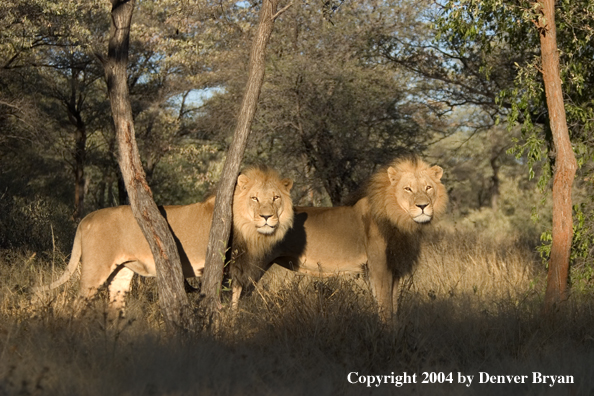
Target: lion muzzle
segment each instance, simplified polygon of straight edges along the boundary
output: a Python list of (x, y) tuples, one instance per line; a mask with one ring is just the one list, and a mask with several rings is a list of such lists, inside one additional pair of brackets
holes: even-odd
[(432, 219), (432, 213), (433, 211), (431, 206), (427, 203), (418, 203), (420, 204), (415, 204), (416, 207), (421, 210), (421, 213), (414, 216), (413, 217), (413, 221), (420, 224), (424, 224), (429, 223)]
[[(260, 222), (261, 223), (256, 226), (257, 230), (260, 234), (267, 235), (273, 234), (276, 230), (278, 226), (278, 220), (271, 215), (266, 215), (260, 214)], [(261, 222), (263, 219), (264, 223), (262, 224)]]

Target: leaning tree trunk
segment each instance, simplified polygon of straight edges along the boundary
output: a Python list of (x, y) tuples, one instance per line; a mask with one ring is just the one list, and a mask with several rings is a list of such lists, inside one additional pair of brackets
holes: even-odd
[(161, 215), (153, 200), (151, 190), (147, 183), (136, 143), (132, 113), (127, 82), (128, 49), (131, 20), (134, 6), (134, 0), (112, 0), (112, 24), (107, 59), (104, 63), (108, 89), (119, 149), (118, 160), (133, 213), (151, 249), (155, 262), (159, 295), (159, 302), (168, 330), (193, 329), (193, 319), (188, 299), (184, 289), (182, 269), (176, 245), (166, 221)]
[(286, 8), (276, 13), (278, 0), (263, 0), (259, 16), (259, 23), (256, 35), (253, 40), (250, 58), (248, 80), (232, 142), (224, 164), (222, 175), (217, 191), (204, 272), (202, 283), (202, 288), (204, 295), (204, 307), (208, 316), (212, 317), (220, 308), (220, 286), (222, 281), (225, 255), (232, 225), (232, 205), (234, 189), (244, 153), (252, 122), (256, 111), (258, 99), (264, 79), (265, 69), (265, 50), (273, 28), (275, 18)]
[(577, 168), (576, 158), (572, 148), (567, 126), (562, 91), (559, 67), (559, 57), (556, 39), (555, 10), (555, 0), (541, 0), (542, 11), (544, 18), (544, 23), (538, 26), (541, 44), (542, 62), (542, 71), (555, 153), (555, 166), (553, 182), (553, 217), (552, 242), (545, 297), (545, 312), (551, 312), (555, 305), (567, 298), (567, 290), (569, 263), (573, 232), (572, 211), (572, 186)]

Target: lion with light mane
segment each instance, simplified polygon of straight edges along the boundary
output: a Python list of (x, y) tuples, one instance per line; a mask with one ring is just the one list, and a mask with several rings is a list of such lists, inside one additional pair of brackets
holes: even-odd
[[(430, 166), (415, 155), (407, 155), (396, 159), (389, 165), (382, 168), (372, 176), (360, 195), (351, 206), (335, 207), (296, 207), (293, 226), (281, 243), (276, 246), (266, 260), (269, 264), (276, 263), (293, 270), (323, 276), (344, 273), (367, 273), (372, 292), (377, 302), (381, 318), (388, 319), (393, 315), (398, 296), (398, 284), (401, 277), (410, 272), (417, 262), (422, 242), (422, 231), (432, 220), (445, 212), (448, 200), (445, 188), (440, 181), (443, 174), (442, 167)], [(232, 262), (231, 273), (263, 274), (262, 272), (236, 267)], [(233, 292), (235, 301), (247, 281), (237, 276), (241, 283), (235, 286)]]
[[(108, 284), (110, 306), (111, 310), (123, 310), (125, 296), (129, 289), (134, 273), (150, 277), (156, 276), (155, 263), (149, 246), (132, 213), (130, 206), (120, 206), (96, 211), (86, 216), (78, 225), (69, 264), (59, 279), (47, 286), (38, 287), (35, 291), (46, 291), (57, 287), (68, 281), (81, 261), (80, 297), (88, 299), (93, 296), (104, 283)], [(290, 193), (293, 182), (289, 179), (281, 179), (276, 171), (262, 165), (248, 168), (239, 175), (234, 193), (233, 212), (233, 250), (238, 251), (252, 262), (257, 262), (268, 255), (273, 246), (283, 238), (293, 221), (293, 209)], [(165, 206), (160, 209), (169, 224), (179, 251), (185, 278), (201, 276), (203, 272), (214, 206), (215, 197), (211, 196), (203, 202), (187, 205)]]

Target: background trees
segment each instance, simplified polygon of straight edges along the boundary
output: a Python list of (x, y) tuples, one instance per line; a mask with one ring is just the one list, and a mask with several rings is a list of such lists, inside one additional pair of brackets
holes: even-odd
[[(102, 68), (95, 54), (106, 52), (106, 39), (109, 23), (109, 8), (107, 3), (90, 1), (67, 5), (57, 5), (50, 2), (34, 2), (6, 1), (2, 17), (3, 31), (2, 49), (7, 59), (0, 72), (2, 115), (2, 166), (1, 179), (4, 214), (8, 223), (16, 216), (23, 206), (62, 208), (60, 217), (75, 219), (97, 208), (127, 202), (115, 155), (116, 146)], [(201, 132), (196, 130), (194, 120), (199, 102), (186, 99), (197, 89), (207, 87), (211, 82), (208, 72), (196, 73), (199, 68), (214, 69), (204, 61), (215, 62), (214, 57), (198, 57), (208, 52), (209, 38), (216, 36), (216, 31), (205, 32), (217, 21), (207, 6), (200, 9), (205, 13), (195, 12), (204, 3), (197, 1), (186, 3), (183, 14), (166, 2), (141, 2), (138, 17), (132, 22), (138, 35), (133, 37), (128, 84), (131, 90), (132, 110), (141, 138), (140, 150), (149, 179), (156, 178), (167, 180), (156, 191), (157, 196), (175, 194), (170, 187), (180, 176), (170, 164), (160, 168), (162, 159), (179, 167), (199, 162), (196, 158), (216, 156), (212, 147), (205, 150), (202, 145)], [(188, 172), (183, 176), (186, 181), (183, 194), (190, 202), (201, 198), (213, 179), (203, 173)], [(58, 241), (69, 245), (72, 231), (65, 221), (55, 221)], [(21, 244), (20, 232), (7, 232), (3, 237), (7, 244)], [(30, 217), (30, 224), (22, 228), (35, 227), (40, 218), (49, 214), (31, 212), (20, 217)], [(178, 165), (181, 149), (191, 153), (191, 160)], [(195, 171), (208, 171), (208, 166), (201, 164)], [(42, 241), (46, 248), (51, 246), (51, 237)], [(200, 78), (184, 78), (191, 74), (198, 74)], [(197, 36), (197, 24), (204, 34)], [(202, 48), (201, 52), (186, 50)]]
[[(323, 7), (316, 3), (291, 8), (278, 19), (278, 27), (271, 40), (267, 76), (254, 125), (248, 155), (291, 172), (297, 182), (295, 190), (299, 200), (305, 203), (339, 204), (378, 165), (389, 160), (399, 151), (405, 149), (423, 149), (434, 133), (442, 131), (443, 125), (429, 106), (421, 100), (424, 88), (411, 73), (404, 69), (395, 71), (385, 65), (369, 52), (370, 39), (380, 32), (397, 34), (411, 28), (400, 13), (412, 14), (415, 8), (412, 2), (399, 2), (344, 3), (329, 21)], [(204, 124), (227, 135), (232, 125), (229, 121), (237, 110), (237, 101), (243, 88), (245, 72), (234, 71), (244, 69), (246, 55), (245, 51), (237, 51), (235, 60), (229, 67), (224, 89), (205, 105)]]

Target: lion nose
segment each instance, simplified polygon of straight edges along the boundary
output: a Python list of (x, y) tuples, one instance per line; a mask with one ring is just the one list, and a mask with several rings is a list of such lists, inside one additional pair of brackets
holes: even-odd
[(263, 220), (267, 220), (266, 221), (271, 217), (273, 216), (271, 215), (264, 215), (260, 214), (261, 217), (265, 219)]
[(420, 208), (422, 210), (428, 206), (428, 204), (416, 204), (416, 206)]

